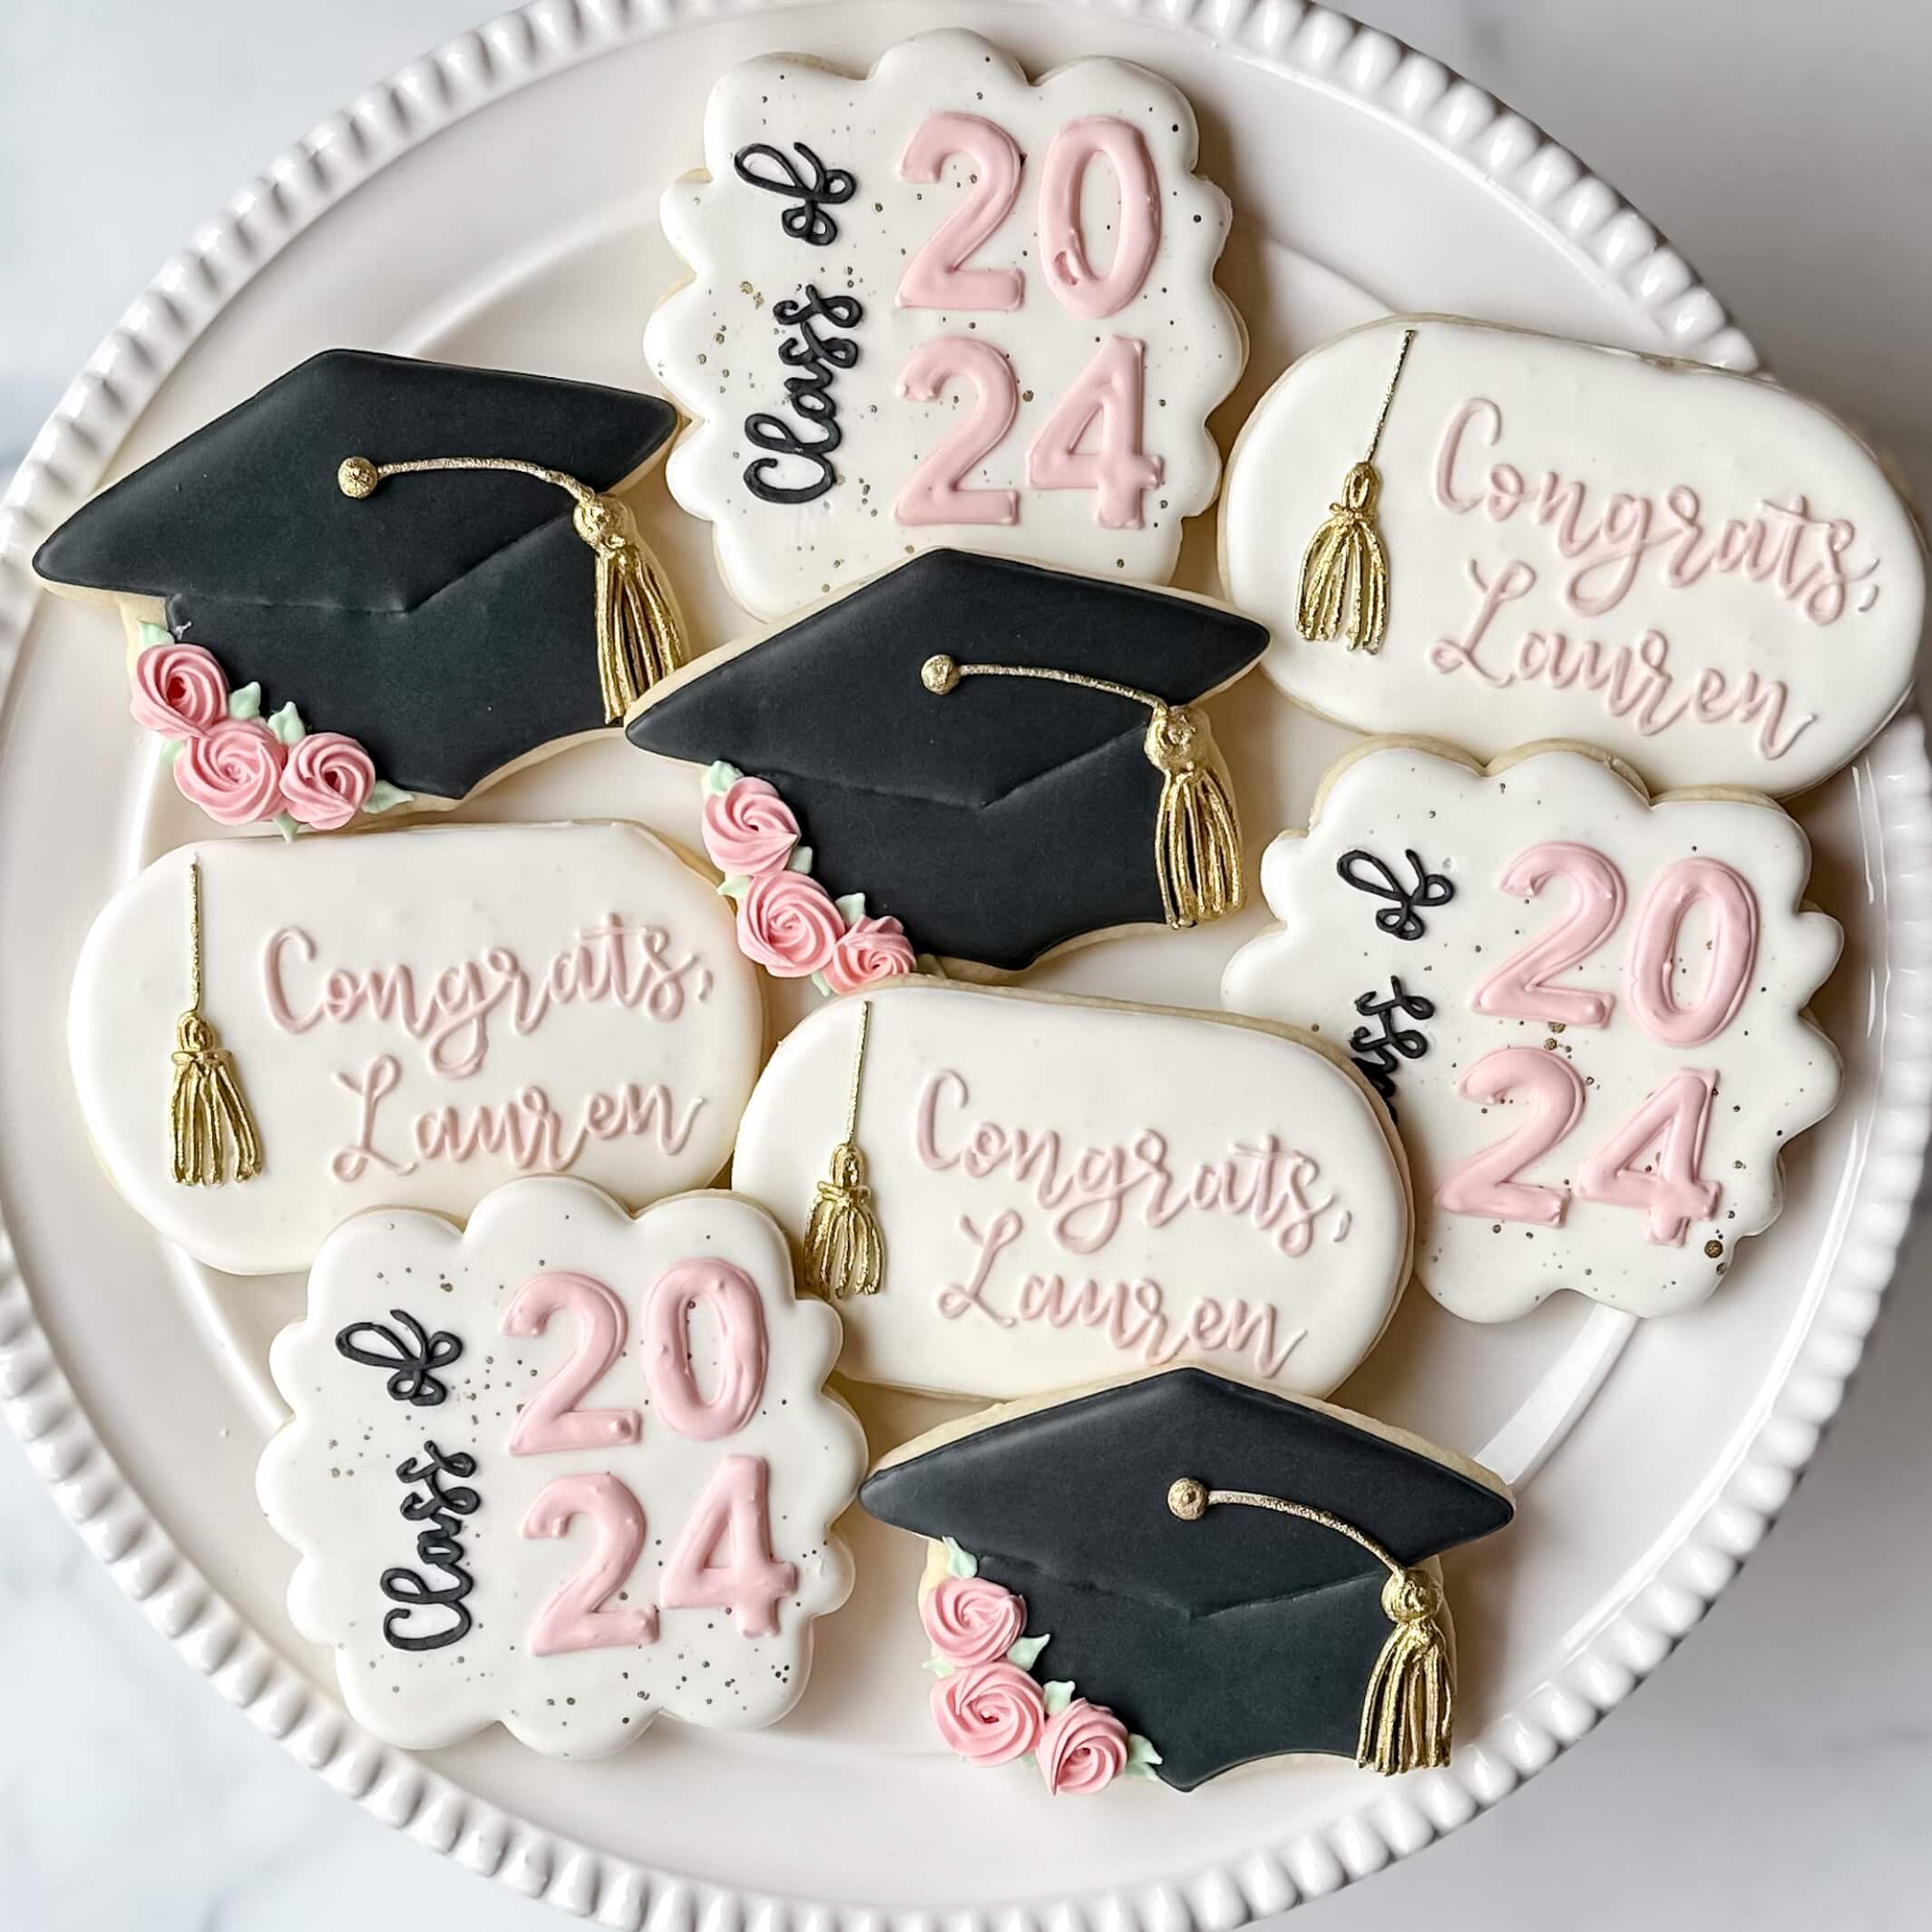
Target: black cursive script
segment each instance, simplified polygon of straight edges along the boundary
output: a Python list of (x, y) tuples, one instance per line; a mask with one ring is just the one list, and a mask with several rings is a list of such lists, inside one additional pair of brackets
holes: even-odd
[[(773, 318), (798, 333), (780, 343), (780, 360), (789, 368), (806, 372), (785, 378), (787, 405), (800, 420), (796, 426), (773, 413), (758, 412), (746, 418), (746, 436), (761, 449), (775, 453), (756, 459), (743, 471), (746, 486), (763, 502), (800, 505), (830, 491), (838, 478), (830, 458), (844, 440), (832, 388), (834, 374), (857, 365), (859, 346), (846, 336), (822, 332), (814, 325), (824, 321), (834, 330), (851, 330), (863, 319), (864, 308), (856, 298), (824, 295), (808, 283), (798, 299), (775, 302)], [(810, 463), (815, 473), (807, 483), (788, 486), (769, 480), (786, 457)], [(805, 434), (815, 426), (816, 436)]]
[[(785, 209), (780, 220), (785, 234), (814, 247), (825, 247), (838, 239), (837, 222), (825, 209), (850, 201), (855, 190), (855, 179), (847, 170), (825, 167), (813, 149), (802, 141), (792, 144), (812, 172), (807, 179), (781, 150), (768, 143), (752, 143), (737, 151), (733, 161), (737, 177), (754, 188), (795, 200), (798, 205)], [(777, 175), (756, 171), (748, 163), (755, 158), (778, 171)]]
[[(345, 1327), (334, 1339), (337, 1351), (351, 1361), (392, 1371), (385, 1386), (391, 1399), (421, 1407), (438, 1406), (447, 1398), (447, 1386), (432, 1372), (455, 1361), (463, 1353), (461, 1339), (447, 1332), (426, 1332), (421, 1323), (405, 1309), (392, 1309), (389, 1315), (406, 1331), (407, 1340), (382, 1323), (363, 1321)], [(366, 1344), (356, 1338), (370, 1338)]]
[(1391, 975), (1390, 998), (1378, 999), (1372, 988), (1357, 998), (1353, 1005), (1358, 1014), (1380, 1022), (1380, 1031), (1367, 1026), (1355, 1027), (1348, 1040), (1353, 1063), (1388, 1105), (1391, 1118), (1396, 1117), (1394, 1077), (1400, 1059), (1418, 1060), (1429, 1050), (1429, 1038), (1418, 1029), (1400, 1027), (1393, 1016), (1400, 1014), (1412, 1020), (1429, 1020), (1437, 1010), (1434, 1002), (1425, 996), (1408, 993), (1399, 975)]
[[(1456, 894), (1448, 877), (1429, 872), (1418, 853), (1407, 848), (1404, 854), (1416, 877), (1413, 887), (1403, 887), (1388, 864), (1365, 850), (1352, 849), (1341, 855), (1335, 867), (1340, 877), (1353, 889), (1392, 902), (1376, 911), (1374, 922), (1381, 931), (1402, 941), (1419, 941), (1427, 932), (1418, 908), (1436, 908), (1449, 902)], [(1361, 875), (1365, 867), (1375, 876)]]
[[(410, 1652), (434, 1651), (462, 1641), (473, 1621), (463, 1602), (473, 1588), (473, 1580), (463, 1566), (462, 1521), (480, 1508), (480, 1493), (461, 1480), (475, 1475), (475, 1457), (462, 1451), (446, 1454), (433, 1441), (425, 1441), (421, 1456), (405, 1460), (395, 1469), (398, 1478), (413, 1488), (399, 1508), (405, 1520), (424, 1525), (415, 1537), (416, 1564), (449, 1580), (439, 1585), (415, 1569), (391, 1566), (380, 1575), (382, 1595), (402, 1607), (386, 1612), (382, 1625), (385, 1639), (392, 1647)], [(438, 1608), (448, 1610), (452, 1620), (421, 1634), (404, 1626), (413, 1615)], [(460, 1479), (454, 1487), (444, 1487), (444, 1474)]]

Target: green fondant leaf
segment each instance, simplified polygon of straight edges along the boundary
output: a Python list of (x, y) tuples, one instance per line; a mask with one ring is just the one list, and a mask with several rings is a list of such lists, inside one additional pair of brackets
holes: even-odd
[(285, 746), (293, 746), (307, 735), (307, 727), (296, 705), (291, 701), (280, 707), (266, 719), (267, 726)]
[(815, 971), (811, 976), (812, 984), (823, 995), (830, 997), (832, 990), (823, 971)]
[(865, 915), (865, 901), (864, 893), (853, 893), (835, 899), (834, 903), (848, 928)]
[(289, 813), (285, 811), (275, 814), (271, 821), (285, 840), (292, 842), (298, 835), (301, 828)]
[(229, 701), (229, 714), (233, 718), (247, 720), (259, 717), (261, 709), (261, 688), (259, 682), (252, 682), (231, 691)]
[(717, 889), (718, 894), (731, 900), (735, 903), (747, 891), (750, 881), (746, 875), (731, 875), (723, 879)]
[(811, 873), (814, 858), (814, 849), (802, 844), (795, 846), (787, 862), (786, 870), (806, 874)]
[(1045, 1709), (1049, 1715), (1055, 1715), (1068, 1707), (1074, 1699), (1075, 1686), (1072, 1681), (1049, 1681), (1042, 1684), (1042, 1693)]
[(185, 746), (185, 740), (176, 740), (171, 739), (164, 742), (161, 753), (161, 758), (164, 766), (171, 766), (181, 756)]
[(970, 1578), (977, 1576), (979, 1567), (976, 1558), (963, 1549), (951, 1536), (942, 1538), (948, 1559), (947, 1566), (948, 1574), (957, 1577)]
[(363, 807), (366, 813), (379, 814), (413, 802), (413, 795), (384, 780), (378, 778), (374, 784)]
[(171, 635), (163, 626), (147, 621), (141, 621), (138, 627), (138, 637), (140, 647), (142, 650), (172, 642)]
[(1130, 1732), (1128, 1736), (1128, 1755), (1125, 1770), (1127, 1776), (1151, 1779), (1154, 1775), (1153, 1768), (1163, 1761), (1162, 1756), (1145, 1735)]
[(1030, 1671), (1049, 1642), (1050, 1634), (1043, 1634), (1038, 1636), (1023, 1636), (1011, 1646), (1007, 1654), (1007, 1659), (1021, 1669)]
[(936, 1654), (927, 1659), (923, 1667), (937, 1679), (944, 1680), (953, 1674), (955, 1666)]
[(708, 766), (702, 776), (702, 791), (708, 795), (724, 794), (743, 776), (739, 770), (727, 763), (720, 761)]

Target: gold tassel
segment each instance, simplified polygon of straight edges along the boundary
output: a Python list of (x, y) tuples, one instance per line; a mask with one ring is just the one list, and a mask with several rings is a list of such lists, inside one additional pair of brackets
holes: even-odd
[(1445, 1605), (1440, 1588), (1427, 1572), (1403, 1567), (1385, 1547), (1351, 1523), (1312, 1506), (1255, 1492), (1211, 1489), (1195, 1478), (1180, 1478), (1171, 1484), (1166, 1497), (1171, 1514), (1185, 1521), (1198, 1521), (1212, 1505), (1244, 1505), (1289, 1516), (1342, 1534), (1377, 1560), (1389, 1573), (1381, 1595), (1381, 1608), (1393, 1625), (1371, 1671), (1363, 1702), (1358, 1742), (1357, 1764), (1386, 1775), (1446, 1765), (1449, 1761), (1453, 1730), (1453, 1670), (1442, 1619)]
[(594, 624), (600, 697), (606, 723), (617, 723), (647, 689), (681, 666), (686, 656), (682, 619), (674, 593), (640, 535), (632, 512), (619, 499), (594, 492), (566, 473), (516, 459), (459, 456), (376, 464), (364, 456), (349, 456), (338, 465), (337, 484), (344, 494), (356, 501), (371, 497), (383, 481), (396, 475), (450, 471), (485, 471), (524, 474), (565, 491), (574, 500), (573, 528), (596, 558)]
[(833, 1300), (878, 1292), (883, 1276), (883, 1241), (866, 1180), (864, 1157), (856, 1142), (858, 1103), (869, 1029), (870, 1000), (862, 1002), (844, 1138), (832, 1150), (827, 1178), (817, 1184), (805, 1238), (804, 1283), (807, 1292)]
[(230, 1055), (222, 1048), (216, 1029), (201, 1015), (201, 929), (199, 864), (190, 861), (190, 1005), (177, 1020), (171, 1112), (173, 1180), (184, 1186), (222, 1186), (229, 1177), (243, 1183), (261, 1172), (262, 1162), (259, 1134), (238, 1080)]
[(1400, 377), (1416, 331), (1406, 329), (1367, 453), (1345, 475), (1341, 500), (1330, 503), (1331, 515), (1318, 527), (1303, 552), (1298, 588), (1296, 625), (1303, 638), (1317, 642), (1344, 636), (1348, 649), (1379, 652), (1386, 634), (1389, 581), (1388, 556), (1376, 522), (1381, 478), (1374, 461)]
[(928, 659), (922, 667), (922, 681), (934, 694), (948, 695), (967, 677), (999, 676), (1062, 683), (1119, 697), (1147, 707), (1152, 715), (1144, 741), (1145, 755), (1164, 777), (1154, 825), (1154, 856), (1165, 921), (1171, 928), (1185, 929), (1215, 921), (1244, 904), (1240, 826), (1230, 777), (1204, 712), (1113, 681), (1051, 668), (959, 662), (942, 653)]
[(1445, 1765), (1449, 1761), (1453, 1713), (1453, 1682), (1445, 1632), (1439, 1620), (1442, 1595), (1429, 1575), (1411, 1570), (1392, 1573), (1384, 1585), (1381, 1604), (1394, 1625), (1371, 1673), (1362, 1711), (1357, 1763), (1386, 1775)]

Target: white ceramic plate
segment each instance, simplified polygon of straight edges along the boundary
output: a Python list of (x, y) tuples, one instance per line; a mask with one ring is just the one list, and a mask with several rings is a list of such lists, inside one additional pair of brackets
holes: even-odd
[[(753, 52), (803, 47), (860, 69), (901, 34), (942, 22), (982, 29), (1037, 70), (1095, 51), (1146, 61), (1188, 90), (1203, 122), (1203, 166), (1238, 210), (1223, 276), (1254, 337), (1249, 376), (1215, 421), (1223, 441), (1293, 352), (1383, 307), (1459, 311), (1748, 367), (1753, 352), (1683, 262), (1570, 156), (1430, 61), (1292, 0), (1098, 0), (1092, 5), (686, 5), (683, 0), (551, 0), (452, 44), (364, 96), (254, 181), (140, 299), (48, 424), (0, 512), (0, 669), (8, 675), (0, 786), (0, 1198), (19, 1268), (0, 1267), (0, 1391), (50, 1485), (122, 1586), (220, 1690), (332, 1782), (436, 1849), (614, 1927), (927, 1927), (931, 1910), (1012, 1906), (1000, 1927), (1229, 1927), (1365, 1874), (1471, 1817), (1583, 1733), (1670, 1649), (1763, 1534), (1838, 1403), (1891, 1267), (1918, 1174), (1932, 1076), (1932, 787), (1917, 720), (1898, 720), (1856, 766), (1799, 806), (1818, 851), (1814, 894), (1848, 925), (1847, 953), (1819, 1009), (1848, 1059), (1846, 1103), (1788, 1162), (1788, 1208), (1704, 1308), (1625, 1336), (1566, 1297), (1508, 1329), (1466, 1327), (1416, 1293), (1344, 1400), (1531, 1473), (1516, 1529), (1450, 1566), (1461, 1617), (1463, 1702), (1454, 1767), (1390, 1782), (1319, 1759), (1251, 1768), (1188, 1797), (1137, 1785), (1088, 1805), (1045, 1803), (1030, 1780), (973, 1772), (938, 1753), (925, 1718), (909, 1541), (854, 1518), (862, 1581), (851, 1606), (825, 1625), (809, 1693), (785, 1725), (745, 1738), (660, 1727), (637, 1751), (586, 1766), (536, 1758), (500, 1733), (416, 1758), (356, 1733), (335, 1703), (327, 1660), (291, 1633), (281, 1603), (292, 1557), (259, 1518), (251, 1469), (277, 1412), (264, 1370), (267, 1339), (298, 1307), (298, 1282), (231, 1283), (171, 1258), (113, 1195), (92, 1161), (65, 1074), (62, 1019), (71, 963), (99, 902), (142, 860), (197, 832), (128, 724), (117, 638), (98, 614), (35, 599), (25, 561), (41, 536), (106, 476), (122, 473), (316, 348), (339, 342), (638, 384), (643, 317), (678, 272), (652, 217), (662, 184), (698, 158), (698, 112), (713, 75)], [(1302, 817), (1319, 772), (1346, 741), (1252, 678), (1217, 707), (1254, 841)], [(474, 816), (629, 815), (688, 838), (695, 801), (618, 742), (542, 766), (471, 805)], [(1095, 946), (1036, 976), (1042, 984), (1212, 1006), (1221, 963), (1260, 912), (1224, 928)], [(710, 568), (708, 531), (679, 517), (659, 490), (642, 511), (707, 641), (737, 628)], [(934, 1404), (863, 1398), (876, 1449), (927, 1422)], [(1212, 589), (1213, 531), (1205, 518), (1187, 541), (1181, 581)]]

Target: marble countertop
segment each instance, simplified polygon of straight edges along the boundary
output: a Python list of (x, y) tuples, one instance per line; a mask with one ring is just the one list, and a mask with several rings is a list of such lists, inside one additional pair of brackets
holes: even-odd
[[(1932, 1440), (1922, 1390), (1932, 1367), (1932, 1238), (1920, 1223), (1846, 1410), (1774, 1535), (1693, 1637), (1602, 1730), (1501, 1808), (1426, 1854), (1297, 1919), (1323, 1932), (1428, 1923), (1438, 1932), (1746, 1926), (1761, 1932), (1906, 1923), (1932, 1890), (1932, 1838), (1921, 1816), (1932, 1780), (1932, 1647), (1923, 1638), (1932, 1560), (1926, 1537)], [(1875, 428), (1932, 485), (1932, 397), (1918, 347), (1932, 305), (1932, 166), (1923, 124), (1932, 11), (1917, 0), (1356, 0), (1354, 10), (1496, 91), (1621, 186), (1697, 265), (1787, 380)], [(10, 1436), (0, 1433), (0, 1923), (11, 1932), (317, 1932), (347, 1925), (536, 1932), (563, 1921), (424, 1852), (333, 1793), (221, 1703), (132, 1609), (56, 1511)], [(370, 80), (475, 21), (481, 0), (9, 0), (0, 13), (0, 467), (4, 475), (147, 272), (265, 159)]]

